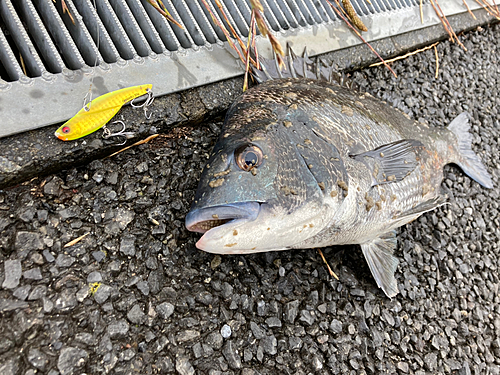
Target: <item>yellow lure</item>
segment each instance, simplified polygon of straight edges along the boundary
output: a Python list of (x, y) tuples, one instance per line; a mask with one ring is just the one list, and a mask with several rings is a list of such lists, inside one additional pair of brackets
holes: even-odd
[(74, 140), (85, 136), (101, 128), (114, 117), (116, 113), (120, 110), (123, 105), (132, 100), (148, 93), (152, 88), (152, 84), (146, 84), (125, 88), (107, 93), (91, 101), (88, 110), (83, 108), (73, 117), (56, 130), (55, 136), (64, 141)]

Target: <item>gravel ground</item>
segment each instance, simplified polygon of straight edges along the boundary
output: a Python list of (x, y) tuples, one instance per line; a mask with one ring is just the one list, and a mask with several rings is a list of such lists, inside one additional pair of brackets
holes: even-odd
[[(499, 223), (499, 187), (500, 29), (499, 24), (461, 36), (468, 52), (446, 41), (438, 45), (440, 76), (435, 80), (435, 59), (433, 49), (392, 65), (399, 78), (394, 78), (385, 68), (371, 68), (353, 75), (361, 88), (393, 104), (417, 119), (442, 127), (465, 109), (473, 114), (474, 147), (492, 174), (496, 189), (486, 191), (454, 167), (446, 167), (444, 186), (451, 196), (450, 204), (425, 215), (401, 230), (397, 255), (401, 262), (396, 275), (401, 293), (390, 301), (376, 286), (357, 246), (324, 249), (325, 254), (341, 281), (330, 278), (318, 253), (312, 250), (291, 251), (239, 256), (216, 256), (199, 251), (193, 246), (199, 235), (188, 233), (183, 226), (205, 159), (220, 130), (220, 120), (194, 127), (179, 128), (145, 145), (138, 146), (116, 156), (0, 191), (0, 342), (0, 374), (130, 374), (134, 373), (225, 374), (328, 373), (337, 374), (500, 374)], [(91, 233), (73, 246), (63, 247), (68, 242), (87, 233)]]

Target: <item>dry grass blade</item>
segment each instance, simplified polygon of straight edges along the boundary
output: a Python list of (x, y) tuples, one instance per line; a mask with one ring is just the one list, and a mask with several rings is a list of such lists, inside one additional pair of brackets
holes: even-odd
[(174, 24), (183, 30), (183, 26), (172, 17), (163, 3), (162, 0), (147, 0), (152, 6), (170, 22)]
[(246, 64), (245, 71), (243, 88), (243, 92), (247, 91), (248, 85), (248, 79), (250, 56), (249, 56), (252, 43), (255, 38), (255, 14), (253, 11), (251, 14), (251, 18), (248, 36), (246, 55)]
[(64, 248), (72, 246), (76, 244), (82, 240), (88, 235), (91, 233), (89, 232), (88, 232), (83, 235), (67, 243), (63, 246)]
[(493, 16), (499, 20), (500, 20), (500, 12), (498, 6), (494, 1), (494, 4), (495, 8), (493, 8), (493, 6), (489, 4), (488, 0), (474, 0), (479, 4), (492, 16)]
[(24, 60), (21, 54), (19, 52), (20, 61), (22, 70), (25, 76), (26, 75), (27, 75), (26, 67), (24, 61)]
[(423, 0), (420, 0), (419, 7), (420, 12), (421, 24), (425, 23), (424, 22), (423, 9)]
[[(60, 0), (63, 14), (66, 13), (67, 13), (71, 20), (74, 25), (75, 23), (75, 21), (65, 2), (65, 0)], [(55, 2), (56, 4), (56, 0), (52, 0), (54, 4)]]
[(236, 32), (232, 24), (229, 20), (220, 1), (221, 0), (215, 0), (215, 2), (219, 10), (230, 29), (231, 32), (233, 36), (238, 42), (242, 50), (246, 55), (246, 48), (243, 41), (242, 40)]
[(466, 47), (461, 43), (450, 24), (440, 6), (437, 0), (430, 0), (430, 2), (433, 8), (440, 20), (443, 25), (443, 26), (449, 35), (452, 42), (456, 41), (465, 51), (467, 51)]
[(436, 46), (434, 46), (435, 56), (436, 62), (436, 66), (435, 79), (439, 78), (438, 77), (439, 71), (439, 61), (438, 52)]
[(145, 139), (137, 142), (122, 149), (106, 157), (106, 158), (110, 158), (122, 152), (135, 146), (140, 145), (146, 143), (155, 138), (159, 136), (159, 134), (153, 134)]
[(321, 250), (319, 249), (317, 249), (322, 259), (326, 265), (330, 275), (336, 279), (337, 280), (339, 280), (338, 276), (336, 275), (330, 267), (323, 254)]
[(476, 17), (469, 7), (466, 1), (467, 0), (462, 0), (464, 5), (466, 6), (468, 12), (473, 18), (474, 20), (478, 19)]
[(221, 30), (224, 34), (226, 38), (227, 41), (233, 50), (235, 50), (238, 54), (241, 61), (246, 65), (246, 61), (242, 53), (239, 48), (238, 49), (232, 40), (229, 33), (222, 23), (220, 22), (213, 12), (210, 6), (207, 2), (206, 0), (201, 0), (202, 3), (209, 13), (213, 21)]
[(375, 50), (361, 35), (356, 28), (354, 28), (343, 13), (344, 12), (343, 8), (339, 4), (338, 0), (334, 0), (337, 6), (336, 8), (329, 0), (326, 0), (328, 3), (337, 14), (348, 26), (350, 28), (355, 32), (358, 37), (362, 40), (364, 44), (368, 46), (370, 49), (381, 61), (391, 72), (396, 78), (398, 76), (397, 75), (392, 69), (385, 61)]
[[(398, 56), (394, 58), (387, 60), (385, 60), (387, 64), (388, 63), (389, 63), (404, 59), (410, 56), (430, 49), (434, 47), (440, 43), (438, 42), (437, 42), (433, 44), (417, 50), (413, 51), (401, 56)], [(369, 65), (369, 67), (373, 67), (378, 66), (383, 64), (382, 62), (378, 62), (373, 64)]]

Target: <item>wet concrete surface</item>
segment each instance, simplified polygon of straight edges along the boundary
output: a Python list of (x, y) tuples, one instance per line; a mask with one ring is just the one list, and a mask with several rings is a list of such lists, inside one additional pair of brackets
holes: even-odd
[[(396, 275), (401, 293), (390, 301), (377, 287), (357, 246), (324, 248), (324, 254), (341, 280), (331, 278), (316, 250), (285, 251), (243, 256), (216, 256), (196, 250), (194, 244), (200, 236), (187, 232), (182, 223), (191, 203), (201, 171), (222, 124), (219, 118), (193, 126), (182, 126), (120, 154), (4, 189), (0, 194), (0, 374), (147, 374), (151, 373), (208, 374), (430, 374), (500, 374), (499, 221), (499, 187), (500, 29), (499, 24), (464, 34), (461, 38), (468, 51), (446, 41), (437, 45), (440, 67), (438, 79), (433, 49), (392, 64), (399, 77), (395, 78), (383, 67), (360, 70), (353, 77), (362, 89), (407, 112), (411, 117), (435, 126), (445, 126), (461, 112), (468, 110), (473, 118), (474, 148), (492, 174), (495, 188), (487, 191), (454, 167), (446, 166), (443, 186), (450, 194), (450, 204), (426, 214), (400, 230), (397, 257), (401, 260)], [(183, 100), (164, 105), (161, 117), (173, 113)], [(197, 106), (187, 106), (193, 118), (198, 118)], [(84, 239), (69, 247), (63, 245), (85, 234)], [(145, 124), (143, 134), (149, 134), (151, 124)], [(213, 101), (202, 104), (217, 109)]]

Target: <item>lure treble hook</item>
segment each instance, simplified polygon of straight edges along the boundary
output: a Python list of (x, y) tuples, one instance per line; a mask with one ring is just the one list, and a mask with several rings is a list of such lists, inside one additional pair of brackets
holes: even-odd
[(113, 124), (117, 123), (121, 125), (122, 129), (116, 133), (112, 133), (110, 129), (104, 125), (103, 128), (104, 133), (102, 137), (105, 139), (108, 139), (112, 137), (123, 137), (123, 142), (115, 145), (124, 145), (128, 139), (132, 139), (135, 134), (134, 132), (125, 132), (126, 127), (124, 122), (120, 120), (118, 120), (113, 122)]
[(143, 104), (137, 105), (133, 103), (135, 99), (130, 102), (130, 105), (134, 108), (143, 108), (144, 112), (144, 116), (149, 120), (151, 118), (152, 114), (150, 112), (148, 117), (147, 108), (153, 103), (154, 99), (154, 98), (152, 90), (148, 89), (147, 90), (147, 97)]

